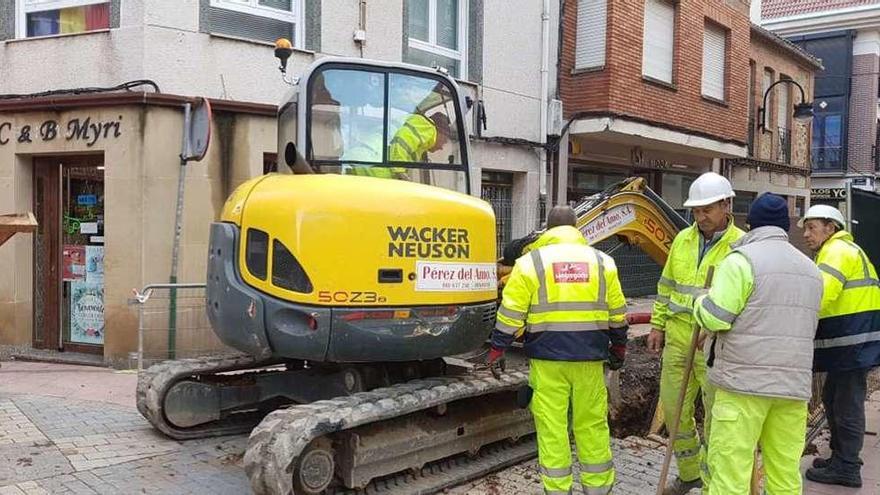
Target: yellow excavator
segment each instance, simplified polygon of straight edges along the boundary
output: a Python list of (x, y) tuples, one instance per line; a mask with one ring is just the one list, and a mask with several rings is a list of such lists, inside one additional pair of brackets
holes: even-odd
[[(242, 354), (165, 361), (138, 375), (137, 408), (159, 431), (178, 440), (251, 431), (243, 464), (256, 494), (308, 495), (357, 492), (368, 488), (377, 493), (419, 493), (435, 491), (535, 455), (532, 420), (527, 410), (517, 407), (516, 391), (527, 382), (527, 370), (519, 365), (496, 377), (479, 363), (494, 323), (497, 292), (495, 217), (489, 204), (472, 195), (472, 166), (465, 120), (468, 108), (455, 81), (443, 72), (404, 64), (328, 57), (316, 61), (299, 77), (278, 112), (279, 156), (294, 174), (271, 174), (246, 181), (233, 192), (211, 229), (206, 298), (209, 320), (219, 339)], [(592, 243), (616, 234), (662, 261), (682, 220), (639, 180), (631, 180), (585, 200), (578, 208), (581, 229)], [(291, 49), (282, 43), (277, 49), (284, 71)]]

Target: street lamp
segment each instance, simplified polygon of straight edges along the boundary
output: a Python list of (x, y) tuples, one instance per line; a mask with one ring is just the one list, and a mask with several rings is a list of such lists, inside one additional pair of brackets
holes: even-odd
[(775, 86), (781, 83), (785, 83), (792, 84), (800, 90), (801, 98), (801, 103), (795, 104), (793, 117), (797, 120), (802, 121), (809, 121), (813, 116), (813, 107), (812, 102), (806, 101), (805, 94), (803, 87), (795, 81), (791, 79), (780, 79), (769, 86), (763, 96), (763, 101), (762, 106), (759, 110), (760, 118), (759, 127), (762, 131), (767, 132), (766, 122), (767, 114), (766, 110), (767, 104), (767, 99), (770, 92)]

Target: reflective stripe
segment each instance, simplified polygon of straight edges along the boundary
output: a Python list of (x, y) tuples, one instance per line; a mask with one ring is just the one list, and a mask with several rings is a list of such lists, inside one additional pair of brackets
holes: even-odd
[(670, 299), (668, 296), (658, 295), (656, 299), (656, 302), (658, 302), (662, 304), (668, 304), (670, 303)]
[(598, 297), (598, 301), (607, 302), (606, 293), (606, 287), (604, 275), (604, 267), (603, 256), (600, 252), (596, 251), (596, 255), (598, 263), (598, 274), (597, 274), (599, 281)]
[(608, 462), (596, 464), (588, 464), (580, 463), (580, 471), (583, 473), (603, 473), (613, 468), (614, 466), (613, 461), (608, 461)]
[(512, 335), (516, 333), (521, 327), (517, 327), (512, 325), (509, 325), (500, 321), (496, 321), (495, 329), (503, 333), (508, 335)]
[(671, 300), (668, 304), (669, 309), (673, 313), (690, 313), (691, 309), (687, 307), (683, 306), (680, 305), (672, 301)]
[(659, 285), (663, 285), (668, 286), (672, 288), (674, 288), (676, 284), (675, 281), (666, 277), (661, 276), (658, 283)]
[(832, 276), (842, 283), (846, 285), (846, 278), (843, 273), (834, 268), (827, 264), (823, 263), (818, 265), (819, 270), (824, 272)]
[(522, 320), (526, 317), (527, 313), (510, 309), (502, 305), (498, 308), (497, 312), (505, 317), (517, 320)]
[(600, 487), (584, 486), (584, 488), (586, 495), (607, 495), (611, 493), (612, 485), (606, 485)]
[(571, 491), (570, 490), (566, 491), (554, 490), (546, 490), (546, 488), (544, 494), (549, 495), (571, 495)]
[(876, 286), (880, 287), (880, 281), (870, 278), (862, 279), (851, 280), (844, 283), (843, 289), (847, 289), (865, 287)]
[(545, 271), (542, 259), (539, 250), (534, 250), (530, 253), (538, 281), (538, 301), (539, 305), (546, 304), (548, 299), (547, 292)]
[(603, 311), (608, 309), (606, 303), (592, 302), (556, 302), (552, 303), (539, 304), (531, 306), (529, 312), (533, 314), (538, 313), (544, 313), (556, 311)]
[(553, 331), (568, 332), (603, 330), (608, 330), (608, 323), (605, 321), (587, 321), (585, 322), (548, 322), (529, 324), (529, 332), (533, 333), (546, 331), (555, 332)]
[(572, 474), (571, 467), (559, 468), (547, 468), (543, 466), (540, 466), (540, 471), (542, 475), (552, 478), (563, 478), (568, 476)]
[(408, 121), (403, 124), (403, 127), (405, 127), (410, 130), (413, 135), (418, 139), (419, 143), (420, 146), (424, 146), (425, 142), (424, 140), (417, 129)]
[(674, 290), (680, 293), (690, 295), (696, 297), (706, 292), (705, 288), (683, 284), (676, 283)]
[(695, 447), (697, 448), (674, 451), (676, 458), (688, 458), (696, 456), (700, 454), (700, 447)]
[(694, 429), (694, 431), (682, 433), (677, 433), (675, 437), (675, 440), (685, 440), (692, 439), (696, 438), (696, 432)]
[(408, 155), (409, 161), (416, 162), (417, 158), (415, 154), (408, 144), (401, 137), (397, 136), (392, 139), (391, 143), (392, 145), (396, 144), (400, 146), (405, 150)]
[(861, 344), (874, 341), (880, 341), (880, 331), (874, 331), (876, 332), (871, 332), (847, 336), (827, 339), (819, 339), (815, 341), (815, 348), (827, 348), (840, 347)]
[(702, 306), (706, 311), (719, 320), (726, 323), (731, 324), (734, 322), (738, 315), (737, 315), (722, 308), (715, 303), (708, 297), (702, 299)]
[(622, 306), (618, 308), (609, 309), (609, 316), (621, 315), (625, 315), (626, 313), (626, 306)]

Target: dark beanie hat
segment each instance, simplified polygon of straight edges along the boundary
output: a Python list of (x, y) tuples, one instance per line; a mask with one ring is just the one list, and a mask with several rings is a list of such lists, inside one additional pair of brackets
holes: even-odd
[(774, 226), (779, 227), (787, 232), (790, 227), (790, 219), (787, 201), (783, 198), (777, 195), (769, 193), (765, 193), (756, 199), (752, 204), (747, 217), (747, 222), (750, 229), (754, 229), (765, 226)]

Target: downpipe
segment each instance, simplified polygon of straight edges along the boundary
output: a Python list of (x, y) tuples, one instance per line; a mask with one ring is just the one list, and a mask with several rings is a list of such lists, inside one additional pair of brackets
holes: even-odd
[[(540, 199), (546, 206), (547, 196), (548, 154), (547, 145), (548, 119), (549, 63), (550, 37), (550, 0), (543, 0), (541, 19), (542, 43), (540, 97), (540, 141), (543, 147), (539, 152), (539, 193)], [(538, 218), (539, 225), (543, 222), (543, 218)]]

